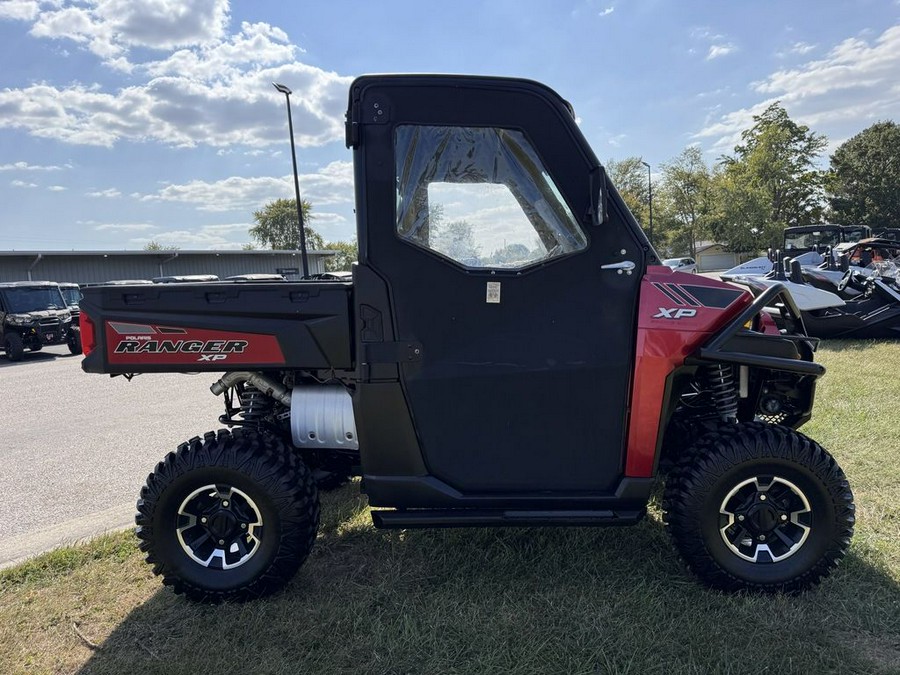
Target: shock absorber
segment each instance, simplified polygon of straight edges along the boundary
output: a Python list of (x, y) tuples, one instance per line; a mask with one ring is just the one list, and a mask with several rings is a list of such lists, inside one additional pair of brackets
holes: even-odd
[(719, 363), (706, 367), (705, 373), (710, 393), (718, 413), (725, 422), (733, 422), (737, 419), (738, 395), (735, 383), (733, 366)]

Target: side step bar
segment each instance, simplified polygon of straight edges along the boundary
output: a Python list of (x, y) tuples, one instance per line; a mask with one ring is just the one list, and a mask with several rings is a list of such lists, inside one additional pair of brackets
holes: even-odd
[(443, 528), (456, 527), (539, 526), (590, 526), (633, 525), (645, 515), (645, 509), (616, 511), (608, 510), (493, 510), (471, 509), (414, 509), (412, 510), (376, 510), (371, 512), (374, 526), (381, 529)]

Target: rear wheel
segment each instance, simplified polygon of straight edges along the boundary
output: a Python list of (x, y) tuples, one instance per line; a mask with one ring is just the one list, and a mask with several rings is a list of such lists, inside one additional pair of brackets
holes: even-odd
[(4, 339), (4, 348), (8, 358), (11, 361), (19, 361), (23, 359), (24, 355), (24, 345), (21, 336), (15, 333), (8, 333)]
[(241, 431), (221, 430), (186, 442), (160, 462), (141, 491), (136, 518), (139, 545), (163, 582), (194, 600), (246, 600), (273, 592), (283, 586), (302, 564), (314, 544), (319, 518), (318, 494), (311, 472), (280, 439)]
[(853, 532), (855, 509), (851, 489), (841, 469), (827, 451), (806, 436), (784, 427), (750, 423), (737, 425), (706, 436), (685, 452), (667, 483), (664, 504), (666, 522), (681, 555), (696, 574), (710, 586), (726, 590), (750, 589), (771, 592), (796, 592), (811, 587), (827, 576), (845, 554)]

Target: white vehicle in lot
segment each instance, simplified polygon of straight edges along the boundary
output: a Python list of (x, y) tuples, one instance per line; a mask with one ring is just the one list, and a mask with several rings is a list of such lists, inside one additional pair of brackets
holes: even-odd
[(681, 258), (672, 258), (663, 260), (662, 264), (670, 268), (675, 272), (696, 273), (698, 272), (696, 263), (694, 259), (689, 257), (683, 257)]

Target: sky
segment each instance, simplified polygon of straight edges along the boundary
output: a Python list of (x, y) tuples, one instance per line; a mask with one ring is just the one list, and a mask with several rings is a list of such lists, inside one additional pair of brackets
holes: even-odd
[(214, 0), (0, 0), (0, 250), (142, 249), (150, 240), (184, 249), (236, 249), (248, 242), (254, 212), (273, 199), (294, 197), (284, 97), (270, 83), (290, 86), (302, 197), (312, 202), (315, 228), (328, 242), (354, 238), (352, 157), (342, 141), (348, 86), (356, 75), (379, 72), (441, 72), (524, 77), (548, 84), (573, 104), (583, 132), (602, 161), (639, 155), (656, 172), (689, 145), (699, 144), (710, 162), (729, 152), (754, 115), (779, 100), (793, 119), (828, 137), (830, 150), (878, 120), (900, 119), (900, 0), (747, 0), (740, 2), (653, 0), (509, 0), (438, 2)]

